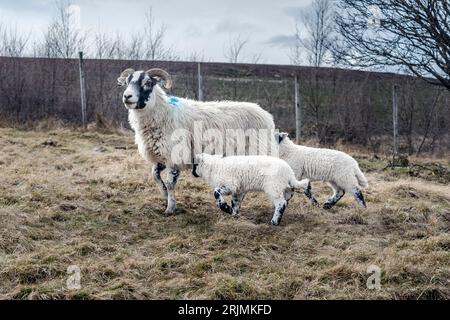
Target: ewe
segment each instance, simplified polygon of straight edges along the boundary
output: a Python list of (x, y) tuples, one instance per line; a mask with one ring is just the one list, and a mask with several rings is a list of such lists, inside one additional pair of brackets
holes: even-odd
[[(200, 125), (205, 131), (214, 130), (214, 138), (223, 139), (226, 135), (226, 130), (234, 129), (239, 130), (257, 130), (265, 129), (267, 133), (266, 141), (259, 141), (260, 136), (256, 137), (260, 148), (259, 154), (263, 153), (263, 144), (269, 142), (268, 149), (272, 150), (276, 149), (273, 133), (274, 124), (272, 115), (265, 111), (256, 104), (240, 102), (203, 102), (179, 98), (167, 95), (158, 83), (163, 80), (165, 89), (170, 89), (172, 82), (170, 75), (162, 69), (155, 68), (147, 71), (135, 71), (131, 69), (124, 70), (118, 79), (118, 84), (126, 87), (123, 96), (123, 102), (129, 113), (129, 122), (135, 133), (135, 139), (140, 155), (153, 165), (152, 170), (152, 175), (159, 187), (162, 194), (167, 201), (166, 213), (172, 213), (176, 210), (175, 189), (180, 170), (187, 168), (193, 158), (190, 154), (186, 156), (185, 151), (191, 151), (192, 146), (196, 146), (198, 143), (205, 144), (195, 131), (196, 125)], [(169, 168), (167, 184), (162, 180), (161, 173), (166, 167)], [(178, 156), (180, 149), (183, 156)]]
[(366, 204), (361, 189), (369, 186), (367, 181), (360, 169), (357, 162), (350, 156), (343, 152), (329, 149), (319, 148), (313, 148), (294, 144), (288, 137), (288, 133), (276, 133), (275, 138), (279, 145), (279, 157), (284, 160), (290, 165), (298, 179), (307, 178), (313, 181), (322, 181), (327, 182), (334, 191), (333, 196), (329, 198), (322, 208), (326, 209), (330, 209), (344, 196), (345, 192), (352, 193), (360, 206), (365, 208)]
[[(239, 213), (240, 206), (247, 192), (252, 191), (262, 191), (266, 193), (276, 209), (271, 222), (274, 225), (279, 225), (285, 210), (296, 189), (301, 189), (306, 190), (310, 182), (306, 179), (297, 182), (293, 171), (285, 161), (278, 158), (267, 156), (237, 156), (223, 157), (219, 155), (200, 154), (195, 156), (192, 174), (196, 177), (200, 177), (207, 181), (214, 189), (214, 194), (217, 205), (222, 211), (234, 215)], [(223, 196), (232, 194), (231, 208), (225, 201)]]

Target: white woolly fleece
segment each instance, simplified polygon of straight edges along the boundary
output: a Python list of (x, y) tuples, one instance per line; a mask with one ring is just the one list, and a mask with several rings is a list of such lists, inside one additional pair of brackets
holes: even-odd
[[(225, 135), (225, 129), (265, 129), (274, 130), (274, 123), (272, 115), (264, 110), (256, 104), (252, 103), (223, 101), (219, 102), (202, 102), (193, 100), (178, 98), (176, 104), (171, 103), (170, 99), (159, 85), (155, 85), (145, 108), (129, 110), (129, 121), (131, 126), (135, 131), (135, 141), (138, 146), (139, 152), (143, 158), (152, 163), (162, 163), (170, 167), (174, 165), (185, 170), (185, 165), (178, 163), (181, 159), (173, 156), (173, 149), (175, 145), (179, 148), (183, 145), (184, 150), (191, 150), (194, 133), (194, 123), (202, 121), (203, 131), (210, 129), (217, 129)], [(181, 135), (183, 141), (172, 141), (172, 133), (179, 129), (186, 131)], [(271, 150), (276, 150), (275, 141), (272, 134), (273, 140), (269, 138)], [(196, 142), (202, 137), (195, 137)], [(184, 161), (193, 159), (183, 158)]]
[(233, 194), (244, 194), (250, 191), (264, 191), (269, 197), (273, 201), (277, 199), (284, 199), (285, 195), (285, 191), (295, 189), (307, 189), (309, 182), (307, 179), (301, 181), (297, 181), (294, 172), (284, 160), (275, 157), (265, 156), (236, 156), (224, 157), (217, 155), (202, 154), (196, 155), (195, 159), (198, 164), (195, 172), (204, 179), (214, 188), (223, 186), (230, 190)]
[(357, 161), (347, 154), (340, 151), (322, 148), (313, 148), (294, 144), (286, 135), (281, 141), (279, 145), (279, 156), (290, 165), (298, 179), (308, 178), (312, 181), (323, 181), (335, 183), (339, 187), (347, 192), (355, 191), (355, 187), (363, 188), (368, 187), (368, 182), (360, 169)]

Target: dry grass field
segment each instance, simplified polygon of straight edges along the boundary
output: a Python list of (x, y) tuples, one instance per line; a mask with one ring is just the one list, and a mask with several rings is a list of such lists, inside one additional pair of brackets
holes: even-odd
[[(280, 227), (268, 225), (273, 211), (263, 194), (252, 194), (247, 197), (239, 218), (228, 217), (215, 208), (212, 192), (204, 183), (186, 172), (181, 175), (178, 191), (178, 213), (172, 216), (163, 216), (164, 204), (149, 174), (149, 169), (138, 155), (131, 136), (65, 129), (29, 131), (0, 127), (0, 297), (8, 299), (167, 299), (193, 298), (236, 299), (450, 299), (450, 214), (449, 159), (439, 160), (446, 169), (440, 172), (427, 170), (426, 159), (412, 159), (419, 167), (382, 170), (388, 162), (363, 154), (355, 155), (368, 178), (370, 186), (365, 193), (368, 210), (358, 209), (353, 199), (347, 195), (336, 207), (329, 211), (310, 206), (305, 197), (297, 195), (291, 201)], [(381, 267), (381, 290), (369, 290), (366, 285), (370, 264)], [(68, 289), (66, 283), (68, 278), (67, 267), (77, 265), (81, 271), (81, 289)], [(315, 183), (315, 192), (322, 204), (331, 192), (324, 184)]]

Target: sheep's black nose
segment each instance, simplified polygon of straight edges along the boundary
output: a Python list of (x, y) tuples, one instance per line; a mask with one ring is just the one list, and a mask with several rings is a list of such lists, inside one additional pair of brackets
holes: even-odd
[(127, 100), (131, 98), (133, 96), (131, 95), (125, 95), (123, 96), (125, 100)]

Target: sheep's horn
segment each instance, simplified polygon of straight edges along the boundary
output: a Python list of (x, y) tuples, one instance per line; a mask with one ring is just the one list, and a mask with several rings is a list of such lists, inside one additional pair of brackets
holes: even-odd
[(150, 76), (157, 76), (164, 80), (165, 82), (164, 86), (166, 89), (170, 89), (172, 86), (172, 80), (170, 74), (166, 71), (162, 69), (158, 68), (153, 68), (146, 71), (146, 73)]
[(127, 78), (127, 77), (135, 72), (135, 70), (131, 68), (129, 68), (125, 69), (121, 74), (120, 77), (122, 77)]

